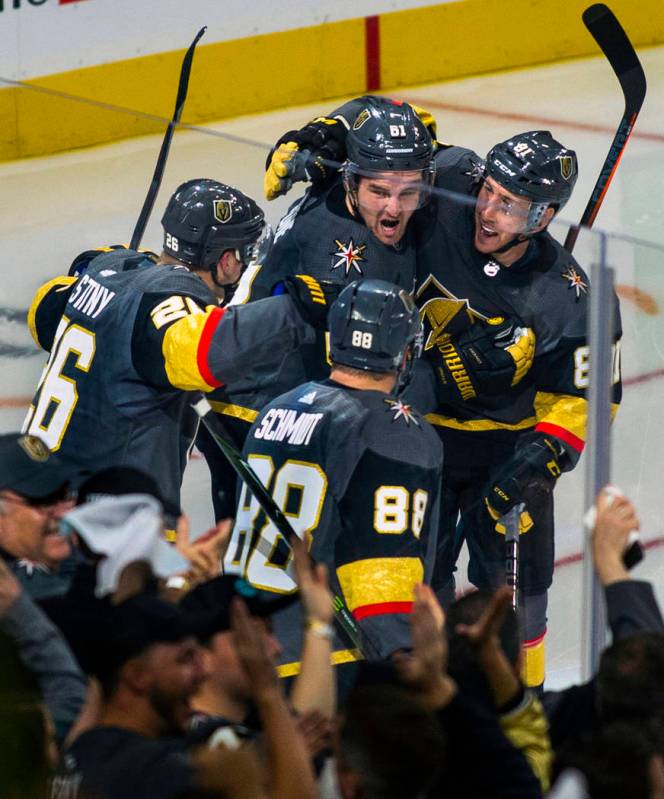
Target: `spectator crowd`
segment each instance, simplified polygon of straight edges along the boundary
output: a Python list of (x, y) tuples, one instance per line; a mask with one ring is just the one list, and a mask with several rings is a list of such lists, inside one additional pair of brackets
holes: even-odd
[(106, 468), (88, 478), (74, 497), (69, 488), (70, 474), (38, 439), (28, 434), (0, 435), (0, 708), (0, 794), (8, 799), (164, 799), (203, 797), (339, 797), (346, 799), (441, 797), (571, 797), (655, 799), (664, 796), (664, 625), (651, 584), (632, 578), (622, 562), (630, 532), (640, 526), (636, 510), (628, 498), (601, 492), (592, 537), (593, 564), (603, 589), (612, 638), (591, 681), (559, 691), (531, 692), (521, 683), (522, 633), (509, 588), (458, 596), (445, 615), (428, 585), (418, 585), (411, 617), (411, 648), (394, 653), (388, 661), (359, 664), (352, 687), (338, 692), (330, 656), (334, 605), (324, 567), (312, 565), (303, 544), (294, 548), (298, 592), (305, 618), (300, 671), (294, 679), (280, 679), (275, 666), (280, 646), (271, 629), (270, 616), (294, 599), (258, 591), (239, 578), (219, 573), (230, 530), (227, 522), (192, 540), (185, 517), (179, 520), (175, 548), (165, 542), (163, 514), (158, 488), (148, 474), (126, 467)]

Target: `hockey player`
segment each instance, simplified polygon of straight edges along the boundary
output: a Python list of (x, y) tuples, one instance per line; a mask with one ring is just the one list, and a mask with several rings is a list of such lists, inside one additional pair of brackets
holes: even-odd
[[(431, 352), (441, 352), (440, 374), (446, 382), (438, 411), (429, 417), (444, 441), (446, 459), (436, 580), (438, 589), (450, 595), (454, 585), (452, 574), (461, 541), (453, 545), (457, 511), (470, 553), (469, 579), (478, 587), (490, 587), (504, 581), (503, 515), (518, 502), (526, 503), (520, 526), (520, 581), (525, 617), (526, 680), (531, 686), (543, 683), (547, 592), (552, 580), (554, 559), (553, 489), (560, 474), (575, 467), (584, 446), (587, 419), (588, 347), (586, 336), (589, 280), (579, 265), (547, 231), (548, 223), (570, 198), (578, 172), (576, 154), (556, 141), (547, 130), (518, 134), (492, 148), (484, 164), (472, 152), (454, 147), (439, 155), (437, 182), (463, 188), (478, 201), (466, 206), (447, 196), (437, 197), (435, 226), (418, 253), (419, 286), (417, 295)], [(507, 387), (498, 374), (494, 394), (454, 392), (453, 370), (472, 359), (475, 369), (481, 354), (475, 321), (511, 314), (534, 331), (536, 343), (533, 366), (521, 383)], [(455, 338), (453, 349), (458, 362), (450, 357), (450, 341), (443, 330), (458, 315), (460, 302), (467, 328)], [(614, 410), (621, 398), (619, 350), (615, 343)], [(617, 321), (616, 342), (621, 337)]]
[(181, 477), (197, 425), (190, 403), (194, 391), (210, 391), (228, 380), (238, 380), (250, 370), (313, 339), (314, 333), (301, 314), (312, 320), (327, 313), (324, 296), (312, 296), (307, 284), (295, 279), (289, 283), (291, 293), (245, 307), (219, 308), (218, 298), (228, 284), (233, 285), (264, 235), (263, 212), (242, 192), (214, 181), (201, 179), (181, 185), (164, 213), (164, 248), (161, 256), (119, 248), (85, 252), (74, 261), (70, 276), (57, 277), (39, 289), (29, 310), (28, 323), (35, 341), (50, 354), (23, 428), (41, 438), (66, 463), (83, 473), (108, 465), (133, 465), (152, 473), (173, 514), (178, 512)]
[[(578, 264), (547, 231), (548, 224), (569, 199), (578, 173), (576, 156), (545, 131), (529, 131), (494, 146), (484, 163), (474, 152), (458, 147), (440, 147), (436, 155), (436, 186), (468, 196), (466, 203), (438, 191), (427, 208), (428, 218), (417, 218), (418, 301), (425, 329), (425, 357), (430, 358), (439, 377), (437, 411), (427, 416), (441, 435), (446, 454), (435, 586), (448, 599), (454, 590), (453, 569), (464, 535), (470, 550), (469, 578), (478, 587), (491, 587), (504, 579), (503, 514), (523, 500), (520, 581), (525, 612), (526, 680), (536, 686), (543, 681), (547, 589), (551, 585), (554, 557), (552, 488), (561, 473), (574, 468), (585, 441), (588, 352), (586, 333), (588, 278)], [(620, 400), (619, 321), (617, 321), (614, 364), (614, 408)], [(500, 357), (495, 346), (503, 337), (513, 361)], [(346, 118), (351, 118), (366, 98), (347, 103)], [(338, 135), (335, 141), (337, 157), (341, 157)]]
[[(343, 132), (348, 155), (342, 174), (326, 172), (329, 178), (320, 188), (316, 184), (294, 203), (277, 228), (274, 243), (268, 253), (251, 266), (233, 301), (239, 303), (267, 296), (282, 289), (283, 281), (296, 274), (312, 276), (331, 292), (363, 276), (384, 279), (412, 292), (415, 279), (415, 257), (411, 220), (415, 210), (426, 202), (433, 175), (434, 144), (430, 132), (410, 105), (372, 97), (357, 113)], [(281, 364), (275, 361), (274, 368), (259, 381), (233, 381), (212, 396), (212, 406), (241, 448), (251, 423), (266, 403), (306, 380), (327, 378), (329, 365), (325, 333), (320, 330), (315, 343)], [(196, 442), (212, 466), (214, 486), (213, 493), (216, 519), (233, 514), (235, 497), (233, 474), (204, 429)], [(341, 122), (321, 119), (313, 120), (302, 135), (292, 133), (303, 143), (322, 129), (329, 135)], [(284, 152), (294, 154), (294, 143), (283, 143)], [(319, 158), (316, 169), (322, 175), (326, 168)], [(306, 158), (299, 168), (306, 169)]]
[[(260, 413), (247, 438), (243, 453), (297, 532), (306, 541), (313, 559), (328, 565), (332, 590), (342, 597), (359, 626), (368, 657), (381, 658), (409, 644), (408, 613), (412, 604), (414, 584), (430, 578), (435, 548), (442, 455), (442, 447), (432, 428), (393, 392), (409, 368), (419, 341), (420, 324), (416, 307), (406, 292), (384, 281), (364, 280), (347, 285), (329, 311), (332, 370), (329, 380), (306, 383), (274, 400)], [(295, 589), (289, 551), (277, 529), (266, 518), (246, 487), (240, 494), (233, 533), (226, 556), (225, 571), (243, 575), (252, 585), (281, 594)], [(291, 639), (300, 628), (297, 605), (275, 618), (275, 630), (284, 648), (282, 675), (294, 674), (299, 643)], [(346, 642), (336, 640), (334, 663), (350, 662), (356, 657)], [(320, 635), (333, 635), (331, 630), (320, 628)]]
[[(315, 170), (321, 179), (291, 206), (277, 228), (274, 246), (253, 279), (251, 298), (269, 295), (274, 284), (288, 275), (304, 273), (344, 285), (363, 276), (390, 281), (411, 292), (415, 277), (415, 254), (409, 224), (415, 210), (426, 202), (433, 177), (434, 142), (429, 131), (409, 104), (371, 96), (350, 120), (320, 118), (313, 121), (301, 132), (292, 132), (283, 137), (277, 151), (283, 156), (296, 156), (300, 174)], [(332, 143), (339, 127), (343, 128), (344, 164), (341, 174), (331, 173), (320, 156), (334, 157), (334, 147), (319, 151), (317, 160), (309, 165), (290, 134), (304, 146), (320, 137)], [(272, 191), (267, 187), (268, 196), (277, 195), (279, 182), (275, 175)]]

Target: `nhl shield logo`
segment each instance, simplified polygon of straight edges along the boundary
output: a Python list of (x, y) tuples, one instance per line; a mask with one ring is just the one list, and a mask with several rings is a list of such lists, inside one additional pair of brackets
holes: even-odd
[(220, 223), (225, 224), (231, 219), (233, 211), (232, 206), (230, 201), (225, 199), (218, 199), (213, 201), (213, 206), (214, 216)]
[(562, 176), (565, 180), (569, 180), (573, 174), (573, 160), (571, 156), (560, 156), (560, 167)]

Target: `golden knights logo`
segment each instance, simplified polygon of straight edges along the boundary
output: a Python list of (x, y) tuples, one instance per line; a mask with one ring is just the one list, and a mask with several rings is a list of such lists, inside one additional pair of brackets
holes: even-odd
[(226, 223), (232, 218), (233, 212), (231, 201), (224, 199), (218, 199), (213, 201), (213, 210), (215, 219), (224, 225)]
[(458, 298), (448, 290), (433, 276), (429, 275), (417, 292), (416, 298), (425, 337), (424, 350), (428, 350), (440, 343), (449, 339), (450, 335), (456, 335), (479, 320), (486, 322), (491, 318), (470, 307), (467, 299)]
[(363, 256), (367, 246), (363, 244), (355, 246), (352, 238), (347, 245), (339, 240), (334, 240), (337, 247), (337, 252), (331, 253), (332, 257), (338, 259), (332, 265), (331, 269), (334, 270), (343, 267), (346, 278), (354, 269), (360, 276), (364, 274), (359, 264), (366, 260)]
[(560, 157), (560, 167), (562, 176), (565, 180), (569, 180), (573, 175), (574, 166), (573, 157), (565, 155)]
[(46, 462), (50, 455), (50, 450), (40, 438), (32, 435), (24, 435), (19, 438), (17, 442), (31, 460), (38, 462)]
[[(424, 352), (436, 347), (440, 353), (464, 401), (478, 396), (452, 338), (479, 321), (488, 322), (490, 318), (472, 308), (466, 299), (459, 299), (430, 274), (418, 291), (416, 297), (425, 338)], [(442, 369), (438, 369), (439, 375), (444, 384), (448, 379)]]
[(361, 128), (364, 123), (370, 118), (370, 112), (366, 107), (358, 114), (353, 124), (353, 130), (357, 130)]

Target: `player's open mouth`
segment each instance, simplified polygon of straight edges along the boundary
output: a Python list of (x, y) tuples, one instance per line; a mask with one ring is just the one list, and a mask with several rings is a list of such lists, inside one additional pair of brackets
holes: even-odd
[(479, 224), (481, 235), (491, 237), (499, 235), (496, 231), (491, 228), (480, 222)]
[(391, 230), (395, 229), (399, 224), (399, 219), (384, 219), (380, 221), (381, 227), (386, 229)]

